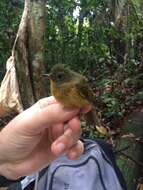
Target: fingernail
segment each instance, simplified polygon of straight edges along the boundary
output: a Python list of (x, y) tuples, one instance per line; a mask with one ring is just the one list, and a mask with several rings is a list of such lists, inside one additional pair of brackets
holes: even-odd
[(58, 143), (56, 146), (56, 147), (58, 154), (59, 154), (63, 153), (65, 149), (65, 145), (62, 143)]

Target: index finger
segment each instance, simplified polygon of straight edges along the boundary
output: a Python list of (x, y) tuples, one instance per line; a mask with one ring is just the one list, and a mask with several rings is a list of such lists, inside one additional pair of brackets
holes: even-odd
[(58, 102), (54, 103), (52, 103), (56, 100), (51, 97), (49, 100), (49, 98), (45, 98), (39, 102), (35, 104), (31, 107), (20, 114), (12, 120), (9, 124), (9, 126), (13, 127), (18, 130), (22, 130), (31, 132), (35, 134), (40, 132), (44, 129), (51, 125), (59, 123), (63, 123), (68, 121), (78, 114), (79, 110), (77, 109), (68, 109), (64, 107), (60, 104)]

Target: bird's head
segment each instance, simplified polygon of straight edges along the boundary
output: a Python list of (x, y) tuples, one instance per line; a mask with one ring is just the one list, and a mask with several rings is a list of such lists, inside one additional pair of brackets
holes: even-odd
[(60, 84), (58, 85), (65, 83), (70, 82), (72, 78), (72, 71), (63, 64), (58, 64), (54, 66), (52, 67), (54, 68), (52, 68), (50, 73), (48, 75), (50, 80), (51, 80), (57, 84)]

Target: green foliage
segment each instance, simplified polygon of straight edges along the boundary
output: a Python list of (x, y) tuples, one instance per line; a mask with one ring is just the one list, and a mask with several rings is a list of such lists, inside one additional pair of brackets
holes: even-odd
[[(85, 75), (90, 78), (91, 84), (96, 94), (99, 105), (104, 122), (110, 126), (118, 126), (118, 125), (125, 115), (132, 111), (142, 104), (143, 80), (142, 72), (143, 68), (143, 17), (142, 0), (123, 1), (83, 0), (48, 0), (46, 4), (46, 22), (45, 45), (45, 58), (47, 73), (53, 65), (59, 63), (63, 63), (69, 65), (75, 70)], [(3, 67), (3, 65), (10, 54), (11, 49), (20, 20), (21, 14), (21, 9), (13, 6), (8, 0), (1, 0), (0, 5), (0, 67)]]
[(7, 59), (10, 55), (12, 46), (16, 35), (16, 31), (17, 31), (20, 20), (21, 15), (22, 11), (23, 10), (16, 7), (14, 7), (11, 3), (11, 1), (7, 0), (1, 0), (0, 3), (0, 79), (2, 79), (2, 77), (4, 70), (5, 67), (5, 63)]

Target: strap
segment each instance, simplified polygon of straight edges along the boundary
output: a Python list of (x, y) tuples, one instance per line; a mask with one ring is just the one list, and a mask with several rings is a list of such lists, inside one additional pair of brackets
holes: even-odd
[(102, 140), (98, 139), (96, 140), (95, 140), (99, 145), (105, 153), (107, 156), (111, 161), (117, 176), (118, 176), (119, 181), (121, 185), (124, 190), (128, 190), (127, 189), (126, 183), (122, 174), (116, 163), (115, 155), (113, 151), (112, 146), (109, 144), (108, 144)]
[(6, 187), (14, 183), (19, 182), (24, 178), (20, 178), (17, 180), (10, 180), (4, 177), (5, 176), (0, 176), (0, 187)]

